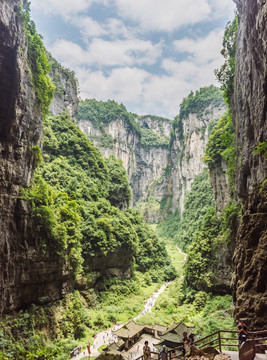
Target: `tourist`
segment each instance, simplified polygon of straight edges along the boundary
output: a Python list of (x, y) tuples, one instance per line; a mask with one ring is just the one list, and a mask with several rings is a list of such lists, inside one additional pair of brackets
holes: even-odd
[(168, 352), (165, 344), (164, 346), (163, 344), (163, 348), (160, 352), (160, 359), (163, 360), (167, 360), (168, 356)]
[(190, 346), (189, 345), (190, 341), (187, 335), (187, 332), (183, 332), (183, 344), (182, 355), (185, 356), (186, 349)]
[(148, 341), (145, 341), (145, 344), (143, 348), (143, 356), (145, 360), (147, 360), (151, 358), (151, 351), (149, 346), (148, 345)]
[(237, 328), (238, 334), (239, 344), (239, 348), (240, 348), (242, 344), (246, 341), (248, 333), (248, 329), (246, 325), (244, 324), (244, 320), (242, 319), (240, 319), (240, 323)]
[(188, 338), (189, 338), (189, 346), (192, 346), (194, 343), (194, 335), (192, 334), (190, 334)]

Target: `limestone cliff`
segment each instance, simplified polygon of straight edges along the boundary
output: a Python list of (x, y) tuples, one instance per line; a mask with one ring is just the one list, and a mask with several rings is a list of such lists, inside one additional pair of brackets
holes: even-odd
[(79, 104), (78, 95), (78, 82), (73, 72), (67, 69), (60, 64), (47, 52), (47, 56), (49, 63), (51, 67), (50, 75), (51, 79), (55, 86), (55, 90), (53, 99), (50, 105), (49, 112), (50, 110), (51, 115), (57, 115), (61, 114), (65, 111), (67, 111), (71, 117), (75, 119), (78, 111), (78, 102)]
[[(104, 157), (112, 155), (122, 160), (128, 176), (133, 196), (133, 205), (140, 207), (146, 219), (151, 222), (157, 222), (162, 218), (160, 214), (160, 202), (164, 199), (171, 199), (171, 210), (179, 209), (182, 213), (186, 192), (190, 189), (194, 178), (204, 170), (204, 164), (202, 159), (208, 139), (209, 131), (208, 124), (213, 120), (219, 117), (225, 112), (226, 108), (220, 91), (213, 86), (202, 89), (196, 96), (190, 93), (189, 100), (198, 104), (198, 108), (189, 105), (185, 117), (178, 120), (179, 124), (168, 119), (155, 116), (134, 116), (135, 128), (129, 120), (129, 113), (125, 113), (115, 116), (109, 121), (109, 111), (102, 115), (103, 107), (111, 106), (111, 102), (104, 103), (93, 100), (86, 100), (80, 104), (80, 110), (78, 116), (80, 129), (89, 137), (100, 150)], [(171, 145), (169, 145), (171, 131), (172, 132)]]
[(1, 227), (0, 250), (0, 313), (10, 311), (33, 302), (40, 302), (55, 299), (62, 295), (71, 284), (69, 273), (63, 270), (64, 265), (55, 254), (48, 253), (44, 255), (41, 251), (39, 241), (31, 236), (31, 224), (28, 203), (20, 198), (22, 188), (28, 187), (32, 178), (33, 170), (36, 165), (36, 147), (42, 134), (42, 123), (41, 108), (37, 103), (27, 62), (27, 46), (22, 23), (18, 15), (20, 0), (13, 0), (0, 3), (0, 90), (1, 97), (0, 108), (0, 160), (1, 164), (0, 173), (0, 221)]
[(165, 190), (165, 185), (162, 181), (164, 170), (167, 165), (169, 152), (168, 145), (170, 132), (172, 123), (169, 119), (153, 116), (135, 116), (134, 119), (137, 127), (133, 127), (126, 115), (116, 117), (110, 121), (103, 122), (99, 125), (89, 118), (85, 120), (80, 114), (79, 125), (80, 129), (87, 135), (100, 150), (103, 157), (107, 157), (113, 154), (116, 158), (121, 159), (126, 170), (131, 187), (134, 205), (140, 199), (145, 199), (150, 193), (159, 200), (161, 199)]
[[(234, 257), (235, 275), (233, 282), (236, 318), (245, 317), (250, 329), (260, 329), (266, 325), (267, 313), (267, 263), (266, 259), (267, 251), (267, 192), (266, 188), (267, 168), (266, 153), (254, 154), (253, 152), (258, 145), (265, 142), (267, 138), (267, 126), (266, 122), (267, 108), (267, 80), (266, 76), (267, 70), (266, 58), (267, 54), (267, 5), (265, 0), (252, 1), (248, 0), (235, 0), (240, 16), (240, 21), (237, 39), (236, 68), (236, 77), (234, 95), (234, 114), (236, 138), (236, 151), (238, 155), (238, 161), (236, 169), (236, 185), (237, 193), (243, 205), (243, 215), (237, 238), (237, 244)], [(265, 188), (263, 183), (265, 179)]]
[(174, 134), (170, 149), (171, 159), (171, 176), (170, 178), (172, 186), (172, 210), (178, 209), (183, 213), (186, 192), (190, 190), (194, 178), (204, 170), (205, 166), (202, 158), (203, 158), (209, 135), (209, 129), (208, 124), (213, 120), (218, 118), (224, 114), (226, 110), (225, 105), (221, 97), (221, 101), (215, 105), (213, 101), (198, 114), (190, 111), (185, 118), (181, 118), (174, 130)]

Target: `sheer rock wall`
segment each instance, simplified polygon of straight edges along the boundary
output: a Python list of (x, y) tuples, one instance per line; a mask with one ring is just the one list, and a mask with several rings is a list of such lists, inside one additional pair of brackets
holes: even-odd
[(190, 190), (195, 177), (204, 171), (205, 166), (202, 159), (204, 155), (206, 146), (208, 141), (208, 125), (211, 120), (220, 117), (225, 113), (226, 109), (224, 103), (219, 107), (215, 107), (211, 104), (203, 113), (204, 114), (199, 116), (193, 113), (186, 118), (182, 120), (183, 134), (183, 140), (179, 135), (178, 129), (175, 130), (175, 136), (170, 149), (171, 163), (172, 202), (172, 210), (178, 209), (182, 212), (184, 209), (184, 204), (186, 192)]
[(51, 301), (61, 296), (71, 285), (70, 273), (63, 270), (65, 264), (53, 254), (42, 252), (38, 239), (34, 239), (31, 234), (30, 210), (26, 201), (20, 198), (21, 190), (30, 185), (35, 164), (33, 146), (37, 145), (42, 135), (42, 118), (40, 108), (36, 103), (27, 62), (27, 48), (22, 24), (17, 13), (21, 1), (17, 0), (0, 1), (0, 143), (0, 226), (1, 230), (0, 245), (0, 313), (10, 311), (33, 302)]
[[(100, 150), (103, 157), (107, 157), (113, 154), (116, 158), (121, 159), (126, 170), (131, 188), (133, 197), (133, 205), (140, 199), (145, 199), (151, 192), (151, 187), (154, 183), (152, 194), (159, 200), (162, 198), (166, 184), (162, 182), (164, 170), (168, 163), (168, 155), (169, 153), (168, 146), (152, 146), (146, 147), (141, 144), (140, 135), (132, 129), (124, 118), (119, 118), (103, 126), (105, 132), (112, 137), (114, 142), (112, 146), (106, 147), (101, 145), (101, 137), (102, 133), (100, 129), (96, 128), (92, 122), (83, 120), (79, 121), (79, 127), (93, 142)], [(140, 121), (136, 119), (140, 126), (150, 129), (158, 135), (169, 136), (172, 122), (170, 120), (158, 117), (157, 120), (148, 117), (141, 117)], [(155, 185), (155, 181), (159, 182)]]
[(240, 22), (237, 40), (236, 69), (236, 79), (234, 97), (234, 113), (236, 137), (236, 149), (238, 156), (236, 179), (236, 185), (237, 193), (243, 205), (243, 215), (239, 229), (234, 257), (235, 273), (233, 284), (235, 307), (235, 315), (237, 319), (241, 317), (246, 318), (250, 329), (260, 329), (266, 325), (267, 315), (267, 196), (266, 186), (261, 190), (262, 183), (267, 177), (267, 163), (265, 154), (252, 154), (256, 146), (267, 140), (267, 126), (266, 122), (267, 108), (267, 59), (267, 4), (265, 0), (235, 0), (240, 14)]

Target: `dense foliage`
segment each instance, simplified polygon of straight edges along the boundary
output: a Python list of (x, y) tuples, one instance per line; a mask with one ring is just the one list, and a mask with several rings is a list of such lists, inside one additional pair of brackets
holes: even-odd
[(210, 87), (204, 87), (194, 93), (192, 90), (188, 97), (184, 98), (180, 106), (180, 110), (178, 115), (174, 119), (171, 134), (171, 143), (176, 135), (182, 141), (184, 136), (183, 131), (183, 120), (187, 118), (189, 114), (195, 114), (200, 117), (207, 115), (209, 110), (207, 108), (211, 105), (215, 107), (223, 106), (224, 102), (223, 98), (222, 93), (218, 88), (213, 85), (208, 86)]
[(22, 20), (24, 27), (28, 48), (27, 55), (28, 53), (28, 62), (30, 67), (33, 85), (38, 103), (40, 104), (43, 114), (47, 114), (50, 103), (53, 97), (54, 91), (54, 86), (50, 80), (48, 75), (50, 68), (46, 55), (46, 51), (43, 44), (41, 35), (39, 35), (36, 31), (35, 23), (30, 19), (30, 4), (28, 0), (23, 0), (23, 5), (20, 10), (19, 14)]
[(206, 168), (202, 173), (195, 178), (190, 191), (187, 192), (185, 200), (183, 216), (181, 217), (178, 211), (168, 214), (167, 220), (159, 225), (160, 233), (163, 236), (173, 238), (178, 245), (180, 247), (185, 250), (191, 244), (194, 234), (197, 230), (202, 222), (205, 214), (210, 206), (215, 206), (214, 202), (213, 191), (210, 184), (209, 173)]
[(213, 296), (203, 291), (195, 292), (194, 299), (193, 301), (186, 301), (182, 280), (177, 278), (160, 296), (156, 303), (156, 304), (151, 313), (145, 315), (137, 322), (152, 324), (164, 324), (168, 326), (174, 322), (178, 323), (181, 321), (188, 325), (195, 326), (195, 332), (200, 338), (218, 330), (223, 329), (234, 330), (235, 326), (233, 318), (233, 307), (232, 298), (230, 295), (222, 296)]
[[(105, 128), (109, 123), (119, 119), (124, 121), (130, 128), (140, 139), (141, 146), (147, 147), (167, 147), (169, 144), (169, 137), (157, 134), (150, 129), (140, 127), (137, 116), (127, 111), (124, 105), (120, 104), (120, 105), (115, 102), (110, 100), (106, 102), (100, 101), (93, 99), (80, 100), (78, 115), (77, 114), (78, 121), (85, 120), (92, 122), (95, 128), (100, 130), (101, 136), (91, 135), (89, 137), (92, 141), (96, 141), (99, 146), (106, 148), (113, 148), (115, 141), (110, 134), (108, 134)], [(159, 122), (159, 117), (149, 115), (155, 121)]]
[(118, 119), (124, 119), (134, 132), (140, 133), (140, 126), (136, 122), (133, 114), (128, 112), (123, 104), (118, 104), (112, 100), (108, 100), (107, 102), (99, 101), (92, 99), (86, 99), (80, 101), (79, 106), (79, 110), (77, 116), (78, 121), (83, 120), (88, 120), (94, 124), (95, 128), (101, 128), (101, 124), (103, 126), (109, 123)]
[(71, 83), (72, 87), (77, 94), (78, 92), (78, 81), (76, 77), (74, 72), (66, 68), (56, 61), (48, 51), (46, 51), (46, 55), (50, 69), (49, 74), (55, 87), (55, 94), (61, 95), (65, 92), (64, 86), (62, 80), (62, 76), (65, 76)]
[(127, 208), (130, 204), (131, 198), (131, 192), (128, 180), (126, 171), (121, 160), (117, 159), (113, 156), (109, 156), (111, 157), (104, 159), (110, 176), (110, 180), (108, 192), (108, 199), (112, 205), (117, 207), (121, 209)]
[(224, 102), (223, 97), (221, 92), (218, 88), (213, 85), (208, 86), (210, 87), (203, 87), (196, 91), (195, 94), (191, 91), (191, 92), (186, 99), (185, 97), (180, 105), (180, 110), (179, 115), (181, 119), (185, 119), (190, 113), (194, 113), (200, 116), (205, 115), (204, 110), (208, 108), (211, 104), (215, 107), (221, 106)]
[(234, 182), (235, 168), (236, 159), (235, 150), (235, 137), (232, 119), (232, 115), (229, 110), (228, 113), (221, 118), (218, 123), (213, 129), (210, 134), (204, 157), (204, 162), (209, 165), (210, 168), (215, 168), (221, 166), (222, 159), (226, 162), (227, 166), (227, 173), (229, 177), (231, 184), (235, 183)]
[[(167, 269), (170, 264), (163, 246), (158, 241), (157, 237), (149, 229), (137, 212), (119, 210), (128, 207), (130, 199), (130, 189), (125, 170), (121, 162), (113, 157), (104, 160), (97, 149), (70, 119), (67, 114), (51, 118), (47, 118), (44, 124), (44, 141), (43, 145), (44, 155), (44, 161), (38, 172), (43, 181), (48, 183), (47, 187), (52, 187), (54, 192), (59, 192), (66, 201), (71, 203), (77, 214), (77, 223), (75, 227), (76, 231), (81, 233), (80, 242), (83, 257), (94, 256), (99, 253), (104, 254), (115, 251), (117, 247), (127, 246), (135, 262), (141, 270), (146, 271), (142, 262), (147, 261), (151, 269), (160, 266), (167, 271), (166, 275), (172, 271)], [(50, 222), (47, 222), (47, 229), (42, 228), (43, 237), (51, 233)], [(156, 252), (153, 253), (154, 248), (163, 254), (160, 258), (156, 258)], [(37, 211), (41, 210), (36, 203)], [(54, 211), (52, 206), (49, 211)], [(146, 256), (150, 258), (145, 260)]]
[(185, 268), (185, 280), (187, 285), (187, 289), (190, 287), (199, 291), (201, 290), (208, 291), (211, 289), (212, 285), (213, 270), (216, 265), (216, 260), (213, 255), (217, 245), (216, 240), (221, 230), (221, 222), (217, 216), (215, 208), (210, 207), (206, 213), (202, 223), (198, 230), (195, 234), (191, 245), (188, 250), (188, 256)]
[(141, 145), (145, 147), (168, 147), (169, 145), (169, 137), (164, 135), (160, 136), (155, 133), (150, 129), (141, 128)]
[(215, 70), (215, 73), (219, 81), (222, 85), (223, 94), (226, 101), (231, 108), (231, 101), (234, 89), (235, 64), (236, 44), (236, 40), (238, 25), (238, 15), (236, 15), (233, 21), (228, 23), (225, 29), (223, 41), (223, 48), (221, 51), (221, 53), (225, 59), (225, 62), (219, 70)]
[(221, 52), (225, 59), (224, 63), (220, 69), (215, 71), (216, 76), (222, 85), (223, 95), (225, 100), (228, 105), (228, 113), (220, 119), (217, 125), (213, 129), (210, 135), (205, 154), (204, 161), (208, 164), (211, 169), (222, 165), (222, 159), (227, 163), (227, 173), (232, 192), (234, 192), (234, 182), (236, 161), (235, 144), (235, 137), (232, 116), (231, 104), (234, 88), (235, 64), (236, 44), (236, 40), (238, 24), (238, 15), (236, 15), (233, 21), (228, 23), (225, 30), (223, 41), (223, 48)]

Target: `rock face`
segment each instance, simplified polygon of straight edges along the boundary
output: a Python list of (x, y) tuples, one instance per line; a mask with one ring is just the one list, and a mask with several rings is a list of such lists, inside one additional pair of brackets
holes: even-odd
[(202, 159), (208, 140), (208, 125), (211, 120), (220, 117), (225, 113), (226, 109), (224, 104), (220, 104), (222, 106), (214, 107), (212, 103), (203, 113), (201, 116), (193, 113), (189, 114), (185, 119), (182, 119), (182, 129), (176, 128), (174, 139), (171, 145), (171, 173), (172, 195), (172, 210), (179, 209), (183, 213), (185, 196), (186, 192), (191, 189), (192, 183), (195, 177), (203, 171), (205, 166)]
[[(224, 102), (219, 105), (209, 104), (200, 115), (192, 113), (182, 120), (182, 137), (177, 127), (174, 131), (173, 140), (170, 147), (166, 144), (153, 146), (144, 144), (140, 133), (134, 131), (124, 118), (119, 118), (107, 124), (102, 124), (101, 128), (97, 127), (89, 120), (79, 120), (79, 127), (94, 143), (100, 149), (102, 156), (107, 157), (112, 154), (117, 158), (121, 159), (127, 172), (133, 196), (133, 205), (141, 206), (142, 211), (147, 221), (156, 222), (161, 220), (159, 208), (160, 201), (164, 198), (171, 199), (171, 210), (179, 209), (181, 213), (184, 208), (185, 193), (190, 189), (194, 178), (202, 172), (205, 166), (202, 159), (208, 139), (208, 125), (211, 120), (220, 117), (226, 110)], [(153, 116), (141, 116), (136, 118), (136, 122), (140, 125), (142, 131), (149, 130), (159, 137), (169, 139), (173, 122), (167, 119)], [(103, 131), (110, 137), (108, 144), (103, 142)], [(146, 204), (144, 207), (144, 199)]]
[[(122, 117), (103, 125), (102, 129), (96, 128), (92, 121), (84, 120), (79, 121), (79, 127), (93, 142), (100, 150), (103, 157), (107, 157), (113, 155), (117, 158), (121, 159), (126, 170), (131, 188), (133, 199), (132, 201), (134, 205), (140, 199), (145, 199), (149, 194), (160, 200), (164, 193), (166, 184), (162, 182), (164, 170), (168, 163), (168, 156), (169, 152), (168, 145), (156, 146), (150, 146), (142, 145), (140, 134), (133, 129), (125, 119)], [(145, 116), (135, 119), (142, 129), (151, 129), (155, 135), (169, 137), (172, 123), (170, 120), (158, 117)], [(102, 139), (103, 131), (110, 137), (111, 141), (108, 145), (102, 143)]]
[(65, 68), (61, 65), (48, 53), (47, 56), (49, 62), (51, 66), (50, 77), (55, 86), (54, 96), (49, 108), (49, 112), (53, 115), (57, 115), (61, 114), (65, 111), (67, 111), (71, 117), (75, 119), (78, 111), (78, 102), (79, 104), (78, 95), (78, 88), (77, 81), (75, 77), (73, 72)]
[(229, 188), (229, 184), (228, 177), (226, 173), (227, 169), (227, 165), (223, 159), (218, 167), (211, 167), (209, 168), (210, 172), (210, 179), (212, 187), (214, 192), (214, 196), (216, 204), (216, 209), (218, 213), (220, 213), (228, 203), (230, 199), (231, 195), (230, 189)]
[(267, 18), (267, 5), (265, 0), (252, 1), (248, 0), (235, 0), (240, 14), (240, 22), (237, 39), (236, 72), (236, 81), (234, 95), (234, 113), (236, 137), (236, 150), (239, 157), (236, 176), (236, 186), (238, 195), (243, 205), (243, 215), (238, 233), (237, 244), (234, 257), (235, 275), (233, 282), (235, 309), (235, 315), (237, 319), (241, 317), (246, 318), (246, 323), (250, 329), (261, 329), (266, 326), (267, 312), (267, 226), (267, 191), (263, 184), (267, 177), (267, 167), (266, 154), (252, 154), (256, 147), (267, 139), (267, 127), (266, 123), (267, 109), (267, 80), (266, 76), (267, 70), (266, 56), (267, 52), (267, 32), (266, 28)]
[(22, 188), (29, 186), (36, 160), (34, 148), (38, 143), (42, 133), (42, 121), (40, 108), (36, 104), (35, 98), (27, 63), (27, 47), (22, 24), (16, 11), (21, 1), (18, 0), (0, 2), (0, 75), (1, 79), (0, 92), (1, 97), (0, 110), (0, 160), (1, 164), (0, 175), (0, 221), (1, 227), (0, 250), (0, 313), (10, 311), (35, 301), (53, 300), (62, 295), (71, 284), (68, 272), (64, 273), (64, 266), (54, 254), (43, 254), (37, 239), (33, 239), (31, 235), (31, 227), (28, 203), (20, 198)]

